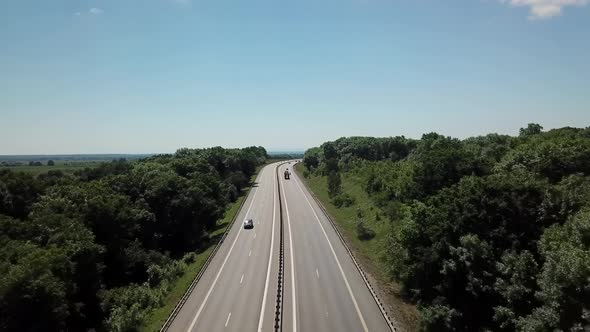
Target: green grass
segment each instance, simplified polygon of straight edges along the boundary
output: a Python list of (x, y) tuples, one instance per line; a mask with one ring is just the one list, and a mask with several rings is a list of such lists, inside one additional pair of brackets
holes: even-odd
[[(140, 332), (148, 332), (159, 331), (162, 326), (190, 285), (203, 266), (208, 257), (210, 256), (217, 242), (213, 241), (206, 249), (198, 253), (195, 261), (187, 266), (183, 275), (175, 281), (170, 292), (165, 298), (163, 306), (152, 310), (146, 317), (147, 317), (139, 329)], [(237, 199), (235, 203), (231, 203), (225, 213), (224, 218), (218, 221), (216, 230), (210, 233), (211, 239), (216, 239), (220, 237), (230, 225), (231, 221), (238, 212), (241, 204), (246, 198), (249, 190), (244, 190), (244, 194)], [(252, 184), (258, 173), (264, 165), (258, 168), (256, 173), (251, 179)]]
[[(311, 191), (312, 190), (323, 204), (344, 237), (346, 242), (357, 258), (365, 271), (369, 272), (377, 281), (380, 288), (387, 298), (385, 299), (390, 305), (394, 318), (404, 331), (417, 331), (419, 327), (417, 310), (414, 306), (403, 301), (399, 292), (399, 286), (391, 281), (387, 259), (387, 243), (391, 228), (391, 223), (381, 210), (373, 203), (364, 189), (364, 183), (362, 173), (348, 172), (342, 172), (342, 191), (354, 198), (354, 205), (339, 208), (332, 204), (328, 194), (326, 177), (311, 175), (307, 178), (302, 175), (304, 167), (302, 164), (296, 164), (295, 170)], [(375, 232), (375, 236), (368, 240), (362, 240), (357, 237), (356, 226), (355, 222), (358, 208), (362, 211), (366, 226)], [(377, 220), (377, 212), (380, 216), (380, 220)]]
[[(372, 202), (363, 188), (362, 184), (362, 180), (359, 175), (348, 173), (342, 173), (342, 191), (354, 198), (354, 204), (348, 207), (344, 207), (338, 208), (333, 205), (328, 195), (326, 177), (310, 175), (307, 179), (301, 175), (303, 166), (299, 164), (294, 168), (310, 189), (315, 193), (334, 220), (345, 237), (349, 246), (355, 249), (355, 253), (370, 259), (375, 268), (371, 273), (377, 273), (381, 277), (387, 277), (387, 271), (386, 250), (387, 240), (391, 226), (387, 218)], [(368, 228), (375, 232), (375, 237), (369, 240), (360, 240), (356, 235), (355, 221), (357, 217), (357, 208), (363, 212), (365, 222)], [(377, 221), (376, 215), (377, 211), (380, 215), (382, 220)]]
[(47, 172), (51, 170), (59, 170), (65, 173), (69, 172), (73, 172), (77, 170), (81, 170), (85, 168), (93, 168), (98, 166), (103, 161), (83, 161), (85, 162), (75, 161), (60, 160), (55, 162), (54, 166), (41, 165), (43, 166), (31, 166), (27, 165), (17, 166), (0, 166), (0, 170), (5, 169), (9, 169), (15, 172), (23, 172), (32, 174), (34, 176)]

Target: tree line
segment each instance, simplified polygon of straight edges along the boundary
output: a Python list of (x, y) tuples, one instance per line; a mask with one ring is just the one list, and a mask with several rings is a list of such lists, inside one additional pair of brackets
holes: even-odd
[(366, 191), (391, 224), (387, 252), (391, 278), (399, 282), (407, 300), (417, 304), (420, 311), (422, 328), (427, 331), (584, 331), (590, 330), (590, 128), (562, 128), (544, 132), (540, 125), (530, 124), (516, 137), (492, 134), (461, 140), (433, 133), (423, 135), (421, 139), (354, 137), (337, 139), (306, 151), (303, 162), (309, 172), (326, 176), (330, 195), (335, 202), (345, 200), (347, 193), (342, 192), (340, 176), (344, 171), (361, 174)]
[(137, 161), (116, 160), (69, 174), (58, 171), (50, 171), (35, 177), (25, 173), (0, 169), (0, 331), (135, 331), (149, 309), (160, 305), (173, 280), (182, 273), (184, 265), (193, 262), (196, 253), (214, 241), (209, 234), (215, 229), (229, 202), (235, 201), (248, 184), (257, 167), (266, 161), (267, 156), (265, 148), (224, 149), (218, 147), (207, 149), (180, 149), (175, 154), (153, 156)]

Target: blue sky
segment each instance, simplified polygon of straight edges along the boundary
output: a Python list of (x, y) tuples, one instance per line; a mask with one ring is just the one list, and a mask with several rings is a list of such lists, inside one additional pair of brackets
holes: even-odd
[(434, 131), (459, 138), (492, 132), (513, 134), (531, 121), (549, 128), (565, 126), (590, 127), (590, 3), (586, 0), (305, 0), (290, 1), (164, 0), (1, 0), (0, 5), (0, 154), (75, 153), (131, 153), (172, 152), (181, 147), (264, 145), (269, 150), (304, 149), (341, 136), (359, 135), (420, 137), (423, 132)]

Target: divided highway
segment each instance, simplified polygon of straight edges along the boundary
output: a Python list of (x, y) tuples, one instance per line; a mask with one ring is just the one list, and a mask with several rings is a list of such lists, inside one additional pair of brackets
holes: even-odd
[[(274, 331), (279, 264), (281, 205), (284, 231), (284, 292), (282, 312), (282, 331), (390, 331), (376, 303), (331, 224), (293, 171), (290, 180), (285, 180), (282, 175), (286, 168), (292, 169), (293, 164), (275, 164), (268, 165), (262, 169), (236, 220), (209, 266), (169, 326), (168, 331)], [(246, 217), (254, 220), (254, 229), (243, 229), (243, 221)], [(277, 179), (277, 168), (281, 176)]]

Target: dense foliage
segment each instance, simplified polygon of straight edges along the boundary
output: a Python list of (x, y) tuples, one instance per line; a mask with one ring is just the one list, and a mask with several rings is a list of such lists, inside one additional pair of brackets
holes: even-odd
[(29, 174), (0, 170), (0, 331), (83, 331), (92, 329), (114, 331), (134, 331), (149, 308), (159, 305), (172, 282), (182, 271), (183, 265), (194, 259), (194, 253), (210, 243), (208, 232), (216, 228), (216, 222), (223, 214), (228, 203), (235, 200), (267, 156), (264, 148), (253, 147), (242, 149), (180, 149), (173, 155), (161, 155), (134, 162), (119, 160), (69, 175), (54, 170), (35, 178)]
[(342, 138), (307, 151), (304, 157), (305, 171), (326, 176), (334, 205), (341, 205), (347, 194), (338, 188), (337, 173), (354, 172), (363, 175), (365, 190), (392, 224), (387, 257), (393, 278), (401, 284), (405, 296), (420, 307), (423, 329), (430, 331), (590, 331), (590, 129), (563, 128), (544, 132), (539, 125), (532, 124), (521, 130), (518, 137), (493, 134), (461, 140), (430, 133), (415, 141), (403, 137), (385, 138), (370, 138), (360, 137)]

